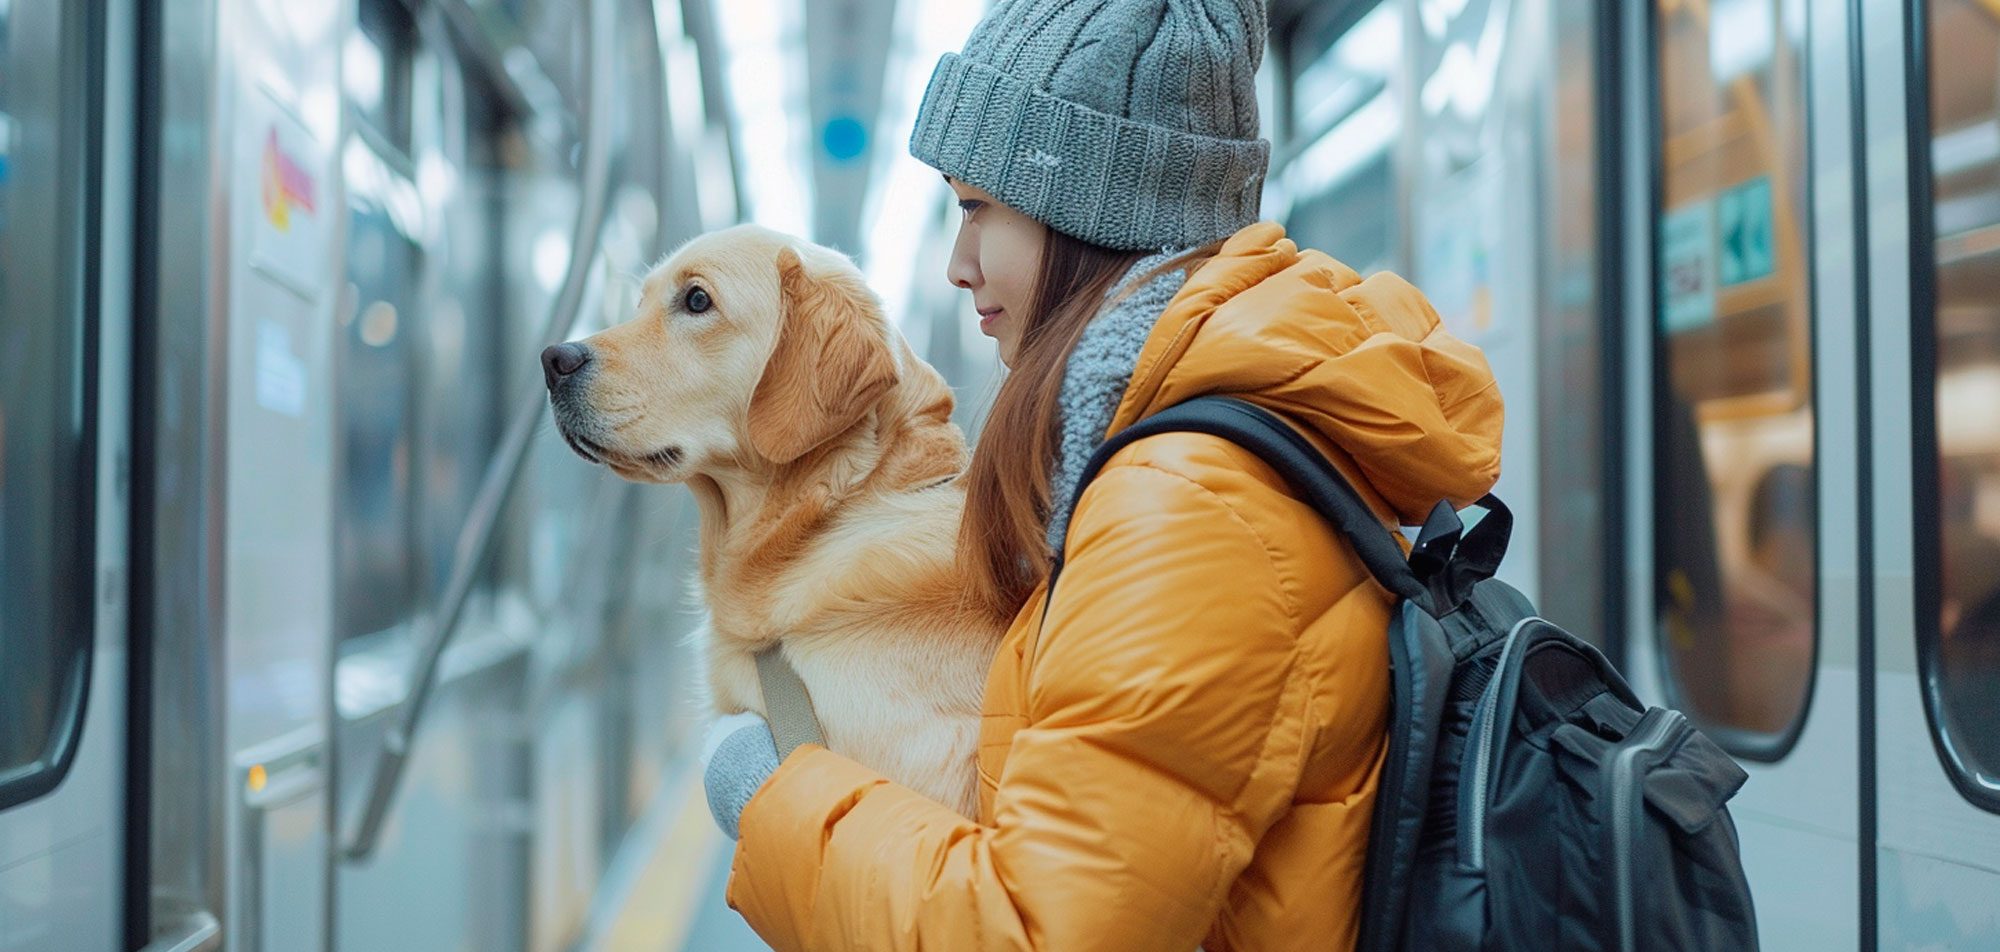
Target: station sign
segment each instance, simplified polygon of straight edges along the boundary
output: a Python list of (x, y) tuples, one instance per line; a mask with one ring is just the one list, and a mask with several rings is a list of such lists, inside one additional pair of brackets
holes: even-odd
[(1719, 245), (1718, 251), (1720, 284), (1726, 287), (1749, 282), (1771, 275), (1775, 270), (1772, 188), (1770, 179), (1768, 175), (1754, 178), (1722, 192), (1716, 199)]
[(249, 98), (246, 135), (241, 139), (239, 161), (247, 174), (235, 178), (238, 197), (253, 209), (250, 239), (250, 263), (254, 268), (308, 301), (318, 298), (328, 257), (329, 210), (325, 176), (326, 149), (292, 110), (261, 89)]
[(1716, 202), (1704, 198), (1668, 211), (1661, 218), (1659, 228), (1660, 258), (1660, 321), (1663, 332), (1673, 333), (1700, 328), (1714, 323), (1716, 314), (1717, 267), (1716, 262)]

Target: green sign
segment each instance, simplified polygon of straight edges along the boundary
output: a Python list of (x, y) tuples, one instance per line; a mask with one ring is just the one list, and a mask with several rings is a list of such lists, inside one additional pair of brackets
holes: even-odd
[(1718, 250), (1718, 276), (1720, 285), (1725, 287), (1745, 283), (1768, 276), (1775, 271), (1775, 258), (1772, 191), (1769, 176), (1760, 176), (1722, 192), (1716, 200), (1717, 231), (1720, 246)]
[(1662, 216), (1659, 226), (1660, 258), (1660, 321), (1663, 331), (1675, 333), (1697, 329), (1714, 323), (1716, 317), (1715, 202), (1702, 198), (1668, 211)]

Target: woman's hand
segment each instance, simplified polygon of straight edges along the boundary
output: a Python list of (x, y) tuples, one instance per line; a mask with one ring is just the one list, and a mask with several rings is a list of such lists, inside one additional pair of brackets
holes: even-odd
[(706, 794), (712, 814), (723, 831), (733, 840), (738, 837), (738, 821), (745, 806), (780, 764), (772, 733), (765, 719), (753, 711), (718, 718), (711, 722), (705, 733), (701, 760)]

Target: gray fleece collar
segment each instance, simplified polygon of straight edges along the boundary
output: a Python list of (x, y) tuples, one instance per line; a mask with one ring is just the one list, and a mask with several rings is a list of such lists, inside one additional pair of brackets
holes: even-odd
[[(1067, 360), (1058, 406), (1059, 434), (1058, 451), (1050, 477), (1051, 517), (1046, 539), (1051, 552), (1062, 552), (1076, 481), (1104, 438), (1134, 369), (1139, 355), (1156, 322), (1186, 280), (1184, 271), (1172, 270), (1158, 276), (1091, 320)], [(1116, 294), (1137, 277), (1181, 252), (1170, 249), (1138, 260), (1116, 284), (1109, 297)]]

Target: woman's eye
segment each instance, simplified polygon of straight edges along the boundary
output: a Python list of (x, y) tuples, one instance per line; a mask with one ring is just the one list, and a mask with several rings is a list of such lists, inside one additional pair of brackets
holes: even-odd
[(962, 200), (957, 203), (962, 212), (962, 215), (968, 217), (983, 206), (983, 202), (976, 200)]
[(685, 309), (691, 313), (703, 313), (711, 307), (712, 303), (709, 293), (699, 287), (693, 287), (686, 292), (684, 303)]

